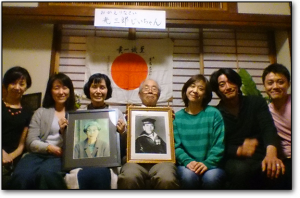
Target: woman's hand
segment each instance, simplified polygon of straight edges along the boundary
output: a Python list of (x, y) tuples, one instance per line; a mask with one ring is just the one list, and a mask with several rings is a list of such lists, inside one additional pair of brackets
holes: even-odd
[(47, 147), (47, 152), (52, 155), (59, 157), (63, 156), (62, 155), (62, 149), (61, 148), (54, 145), (49, 144)]
[(7, 164), (12, 163), (13, 159), (7, 152), (2, 149), (2, 160), (3, 164)]
[(205, 172), (206, 172), (208, 168), (201, 162), (191, 161), (193, 162), (190, 162), (187, 166), (187, 168), (199, 175), (201, 175)]
[(121, 134), (125, 132), (126, 130), (126, 125), (124, 121), (125, 120), (119, 119), (117, 123), (117, 131)]
[(58, 121), (60, 129), (59, 130), (60, 134), (63, 134), (65, 130), (68, 125), (68, 120), (65, 118), (60, 118), (62, 119), (58, 119), (60, 120)]

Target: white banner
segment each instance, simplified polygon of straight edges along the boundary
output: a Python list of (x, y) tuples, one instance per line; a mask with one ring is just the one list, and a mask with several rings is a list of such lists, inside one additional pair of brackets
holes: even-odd
[(166, 29), (166, 12), (164, 11), (150, 10), (142, 10), (120, 9), (95, 9), (95, 15), (94, 26), (106, 27), (110, 27), (139, 28), (162, 29)]
[(108, 102), (115, 103), (125, 103), (140, 104), (141, 102), (138, 93), (140, 83), (147, 78), (155, 79), (159, 84), (162, 90), (159, 102), (165, 102), (172, 97), (172, 91), (173, 62), (172, 58), (173, 54), (173, 42), (169, 39), (144, 39), (132, 40), (122, 39), (106, 38), (88, 37), (87, 41), (86, 62), (85, 83), (91, 75), (95, 73), (102, 73), (108, 75), (112, 83), (113, 92), (112, 97)]

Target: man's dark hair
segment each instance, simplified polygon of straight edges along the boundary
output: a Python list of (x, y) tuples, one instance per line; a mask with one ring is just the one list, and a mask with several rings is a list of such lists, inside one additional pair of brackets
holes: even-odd
[(264, 83), (266, 75), (268, 75), (270, 73), (279, 74), (283, 74), (287, 79), (289, 83), (290, 81), (290, 73), (286, 67), (284, 65), (275, 63), (276, 64), (272, 64), (265, 68), (263, 72), (262, 78), (262, 82)]
[(227, 77), (230, 82), (235, 84), (238, 86), (239, 94), (243, 94), (242, 93), (240, 89), (242, 85), (242, 81), (241, 78), (237, 72), (230, 68), (222, 68), (217, 71), (213, 72), (210, 79), (210, 83), (213, 91), (221, 98), (221, 96), (219, 92), (219, 87), (218, 78), (223, 74)]

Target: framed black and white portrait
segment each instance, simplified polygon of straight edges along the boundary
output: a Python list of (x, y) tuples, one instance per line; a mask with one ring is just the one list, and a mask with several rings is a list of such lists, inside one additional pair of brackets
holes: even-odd
[(173, 134), (172, 113), (172, 109), (168, 107), (144, 107), (128, 106), (128, 121), (127, 144), (127, 162), (132, 163), (150, 163), (167, 162), (171, 162), (175, 163), (174, 138)]
[(118, 113), (116, 109), (103, 109), (99, 110), (87, 110), (68, 112), (67, 117), (69, 124), (64, 135), (63, 168), (65, 170), (70, 170), (75, 168), (90, 167), (115, 167), (121, 165), (120, 152), (120, 138), (119, 133), (116, 132), (116, 125), (118, 118)]

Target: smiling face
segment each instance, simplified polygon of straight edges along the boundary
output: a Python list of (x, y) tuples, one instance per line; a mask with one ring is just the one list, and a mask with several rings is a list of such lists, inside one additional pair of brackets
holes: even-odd
[(267, 74), (264, 81), (265, 90), (272, 100), (279, 100), (284, 98), (287, 97), (287, 90), (289, 89), (290, 85), (290, 84), (284, 74), (276, 73), (270, 72), (272, 73)]
[(22, 96), (26, 90), (27, 89), (27, 85), (26, 80), (25, 78), (20, 78), (18, 79), (14, 82), (9, 84), (7, 88), (7, 97), (14, 99), (16, 99), (21, 100)]
[(102, 79), (99, 83), (95, 83), (93, 82), (90, 87), (90, 95), (91, 101), (94, 107), (101, 106), (103, 106), (105, 100), (107, 96), (108, 89), (107, 87), (104, 79)]
[(201, 81), (196, 81), (193, 83), (187, 88), (186, 95), (188, 99), (189, 103), (193, 103), (202, 104), (202, 101), (205, 95), (205, 88), (206, 86), (204, 81), (200, 80)]
[(148, 107), (155, 107), (157, 103), (159, 96), (159, 91), (158, 84), (153, 80), (152, 80), (149, 79), (144, 82), (140, 91), (139, 92), (139, 96), (143, 104)]
[(223, 74), (218, 77), (219, 92), (222, 98), (222, 99), (226, 100), (230, 100), (235, 98), (238, 97), (238, 90), (239, 90), (237, 85), (228, 80), (227, 76)]
[(70, 89), (66, 86), (63, 85), (59, 80), (55, 80), (53, 83), (51, 91), (53, 99), (54, 100), (56, 104), (61, 104), (61, 105), (65, 103), (69, 97), (70, 95)]

